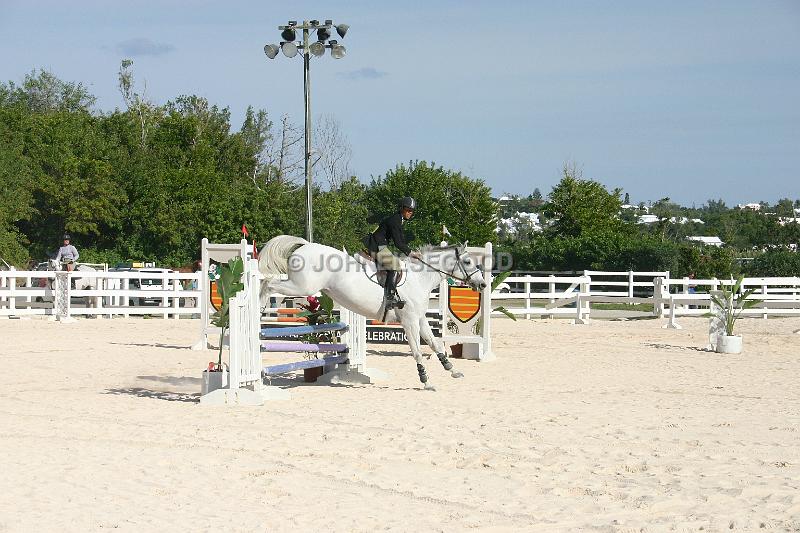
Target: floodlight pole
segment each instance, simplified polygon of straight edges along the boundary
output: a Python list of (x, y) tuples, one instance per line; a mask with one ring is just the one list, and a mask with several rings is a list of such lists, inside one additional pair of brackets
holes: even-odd
[[(304, 166), (306, 197), (306, 238), (309, 242), (313, 242), (313, 192), (311, 155), (312, 151), (311, 144), (311, 110), (310, 63), (311, 55), (309, 34), (311, 30), (317, 31), (320, 39), (317, 44), (325, 47), (321, 50), (317, 49), (315, 55), (324, 55), (324, 48), (330, 48), (332, 56), (337, 59), (342, 58), (346, 50), (335, 41), (325, 44), (330, 37), (330, 29), (334, 27), (338, 34), (343, 38), (349, 26), (345, 24), (334, 26), (332, 20), (326, 20), (324, 24), (320, 24), (318, 20), (304, 21), (300, 27), (295, 21), (289, 21), (288, 25), (277, 27), (287, 34), (280, 35), (287, 40), (281, 43), (280, 49), (288, 57), (295, 57), (298, 49), (303, 53), (304, 74)], [(265, 45), (264, 52), (271, 59), (275, 58), (279, 49), (276, 45)], [(303, 29), (302, 44), (297, 48), (295, 41), (297, 29)], [(286, 44), (292, 47), (284, 48)], [(325, 32), (321, 33), (324, 28)]]
[(310, 158), (311, 154), (311, 111), (310, 88), (310, 58), (308, 21), (303, 21), (303, 49), (304, 71), (304, 102), (305, 122), (304, 163), (306, 195), (306, 240), (313, 243), (313, 219), (312, 196), (312, 183)]

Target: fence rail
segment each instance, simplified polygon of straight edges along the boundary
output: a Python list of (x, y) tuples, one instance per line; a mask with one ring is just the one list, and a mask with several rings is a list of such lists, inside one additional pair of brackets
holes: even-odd
[[(513, 315), (530, 319), (534, 317), (573, 317), (579, 322), (591, 318), (592, 304), (651, 304), (653, 315), (662, 317), (699, 316), (707, 313), (710, 306), (709, 292), (734, 285), (735, 279), (711, 279), (671, 278), (669, 272), (601, 271), (586, 270), (583, 274), (511, 275), (505, 281), (511, 288), (511, 292), (493, 292), (491, 305), (498, 305), (498, 300)], [(204, 273), (80, 271), (69, 273), (70, 314), (89, 316), (119, 316), (160, 315), (165, 318), (197, 315), (201, 312), (202, 291), (195, 288), (202, 285)], [(56, 273), (49, 271), (12, 271), (0, 271), (0, 316), (54, 315)], [(751, 297), (760, 301), (757, 306), (744, 312), (745, 316), (775, 316), (800, 315), (800, 277), (773, 277), (769, 278), (745, 278), (740, 290), (756, 289)], [(148, 288), (142, 288), (142, 280), (152, 280)], [(498, 310), (493, 316), (502, 316)]]
[(199, 314), (201, 291), (196, 288), (201, 280), (201, 273), (108, 271), (79, 271), (59, 273), (48, 271), (11, 271), (0, 271), (0, 316), (19, 316), (54, 315), (57, 297), (58, 275), (66, 276), (63, 289), (67, 292), (66, 302), (69, 315), (101, 316), (160, 315), (165, 318), (175, 318)]
[[(714, 279), (670, 278), (670, 272), (614, 272), (585, 270), (583, 276), (567, 275), (531, 276), (509, 276), (505, 281), (511, 287), (512, 293), (493, 293), (494, 306), (500, 299), (507, 311), (516, 316), (524, 316), (527, 320), (533, 316), (547, 317), (573, 316), (577, 322), (587, 321), (591, 315), (592, 304), (604, 303), (615, 304), (651, 304), (653, 316), (702, 316), (710, 310), (710, 291), (732, 286), (737, 282), (732, 279)], [(756, 306), (743, 312), (743, 316), (760, 316), (764, 318), (771, 316), (800, 315), (800, 277), (772, 277), (768, 278), (744, 278), (740, 292), (753, 288), (757, 290), (749, 297), (760, 301)], [(494, 311), (493, 316), (502, 316), (501, 311)]]

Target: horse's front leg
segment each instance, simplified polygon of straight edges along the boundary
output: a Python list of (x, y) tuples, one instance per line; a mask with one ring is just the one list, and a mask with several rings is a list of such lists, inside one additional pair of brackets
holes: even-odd
[(260, 294), (262, 298), (269, 295), (276, 294), (292, 297), (307, 296), (315, 294), (320, 291), (322, 287), (318, 284), (310, 282), (306, 280), (293, 280), (274, 280), (262, 282)]
[(463, 373), (455, 370), (453, 364), (448, 358), (445, 351), (443, 343), (439, 338), (435, 337), (431, 329), (430, 325), (426, 316), (423, 316), (420, 320), (419, 324), (421, 337), (435, 352), (437, 357), (445, 370), (450, 371), (453, 378), (460, 378), (464, 377)]
[(412, 355), (415, 360), (420, 381), (426, 390), (435, 390), (435, 387), (428, 382), (428, 376), (424, 365), (420, 343), (420, 335), (419, 322), (412, 317), (402, 316), (401, 321), (408, 340)]

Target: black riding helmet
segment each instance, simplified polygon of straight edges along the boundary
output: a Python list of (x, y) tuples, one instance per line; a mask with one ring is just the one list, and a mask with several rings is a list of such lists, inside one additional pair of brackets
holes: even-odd
[(71, 238), (69, 234), (64, 234), (63, 236), (63, 240), (71, 240)]
[(417, 206), (417, 203), (415, 199), (411, 197), (405, 197), (400, 200), (399, 205), (399, 209), (406, 209), (415, 210)]

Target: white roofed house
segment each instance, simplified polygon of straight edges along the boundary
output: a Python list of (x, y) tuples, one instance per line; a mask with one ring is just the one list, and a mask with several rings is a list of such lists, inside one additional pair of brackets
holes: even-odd
[(737, 207), (739, 209), (747, 209), (755, 211), (760, 211), (762, 206), (758, 203), (749, 203), (747, 204), (738, 204)]
[(637, 222), (639, 224), (653, 224), (659, 222), (660, 218), (656, 215), (650, 214), (639, 215)]
[(700, 224), (704, 224), (704, 221), (700, 219), (690, 219), (684, 216), (679, 217), (670, 217), (669, 222), (675, 224), (686, 224), (690, 222)]
[(512, 217), (499, 219), (496, 233), (510, 235), (516, 235), (521, 232), (529, 231), (540, 232), (542, 229), (538, 213), (517, 212)]
[(724, 243), (719, 237), (715, 236), (686, 236), (687, 240), (698, 242), (705, 245), (709, 246), (722, 247)]

